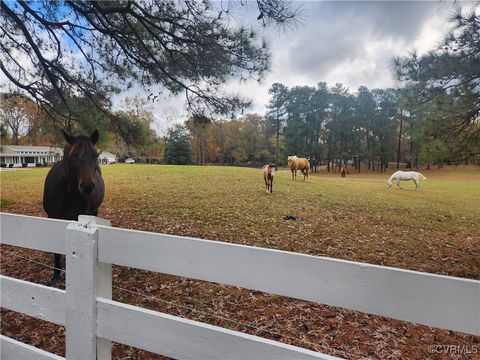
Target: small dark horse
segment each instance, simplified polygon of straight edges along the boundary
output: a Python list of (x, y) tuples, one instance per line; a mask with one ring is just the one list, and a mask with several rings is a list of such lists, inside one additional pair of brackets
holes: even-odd
[[(64, 147), (64, 155), (63, 160), (57, 163), (52, 167), (47, 175), (44, 186), (43, 207), (49, 218), (69, 220), (78, 220), (78, 215), (91, 215), (96, 216), (104, 197), (104, 182), (102, 178), (100, 168), (97, 163), (98, 155), (95, 145), (100, 135), (96, 129), (90, 137), (82, 136), (75, 137), (68, 134), (61, 130), (68, 144)], [(55, 265), (53, 281), (60, 280), (61, 254), (55, 254)]]

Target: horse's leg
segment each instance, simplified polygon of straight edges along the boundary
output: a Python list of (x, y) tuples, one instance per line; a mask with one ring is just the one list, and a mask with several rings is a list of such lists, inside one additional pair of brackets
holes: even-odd
[(59, 281), (60, 280), (61, 264), (61, 254), (54, 253), (54, 273), (51, 283), (55, 283)]
[[(54, 285), (58, 283), (60, 281), (61, 263), (61, 258), (62, 254), (54, 253), (54, 269), (53, 276), (50, 282), (50, 285)], [(57, 211), (54, 213), (58, 215), (61, 204), (61, 202), (59, 206), (58, 204)], [(50, 218), (59, 218), (49, 215), (47, 216)], [(60, 198), (62, 202), (64, 197), (63, 195)]]
[(416, 186), (415, 191), (418, 191), (419, 185), (418, 181), (414, 179), (415, 185)]
[(397, 179), (397, 186), (400, 190), (400, 179)]

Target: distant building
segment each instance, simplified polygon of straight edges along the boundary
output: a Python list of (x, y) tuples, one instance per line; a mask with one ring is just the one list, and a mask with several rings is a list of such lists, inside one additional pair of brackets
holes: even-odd
[(29, 166), (34, 166), (38, 163), (44, 165), (58, 161), (63, 158), (63, 149), (61, 148), (44, 146), (34, 146), (12, 145), (0, 145), (0, 163), (10, 165), (11, 163), (15, 167), (21, 167), (23, 163)]
[[(36, 164), (41, 164), (43, 165), (52, 164), (58, 161), (62, 160), (64, 151), (63, 148), (43, 146), (4, 145), (0, 145), (0, 163), (7, 164), (7, 167), (22, 167), (22, 164), (27, 164), (27, 166), (36, 166)], [(104, 151), (100, 153), (98, 161), (101, 164), (110, 164), (118, 162), (116, 155), (115, 155), (107, 151)]]
[(117, 156), (107, 151), (102, 151), (99, 156), (98, 161), (101, 164), (110, 164), (118, 162), (118, 160)]

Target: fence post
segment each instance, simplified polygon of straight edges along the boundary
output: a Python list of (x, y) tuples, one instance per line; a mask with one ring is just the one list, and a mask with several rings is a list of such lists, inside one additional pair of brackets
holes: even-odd
[(109, 225), (108, 221), (94, 217), (79, 216), (79, 222), (69, 224), (66, 230), (66, 303), (67, 307), (66, 316), (66, 359), (95, 359), (98, 354), (98, 359), (111, 359), (111, 343), (104, 339), (97, 339), (96, 320), (96, 295), (111, 299), (111, 264), (97, 263), (97, 229), (95, 224)]
[[(97, 262), (96, 265), (96, 296), (102, 298), (112, 300), (112, 265), (107, 263)], [(111, 360), (111, 341), (109, 340), (97, 337), (97, 360)], [(85, 222), (98, 225), (111, 226), (111, 221), (93, 216), (80, 215), (78, 220), (81, 222)]]

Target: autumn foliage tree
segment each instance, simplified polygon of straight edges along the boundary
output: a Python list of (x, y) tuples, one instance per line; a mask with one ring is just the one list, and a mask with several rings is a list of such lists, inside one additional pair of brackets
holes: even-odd
[(10, 133), (11, 139), (11, 143), (18, 146), (21, 136), (26, 134), (29, 122), (29, 113), (26, 106), (27, 100), (19, 95), (0, 94), (0, 121), (5, 128), (7, 133)]

